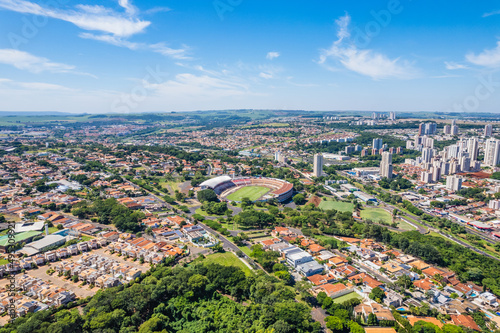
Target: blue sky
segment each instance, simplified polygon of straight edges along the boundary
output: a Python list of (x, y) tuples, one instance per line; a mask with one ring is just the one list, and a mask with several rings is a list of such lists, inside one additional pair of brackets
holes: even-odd
[(60, 0), (40, 1), (0, 0), (0, 111), (55, 111), (92, 113), (178, 111), (243, 108), (276, 109), (336, 110), (500, 112), (500, 3), (493, 1), (469, 2), (400, 0), (380, 1), (266, 1), (254, 0), (164, 1), (160, 3), (156, 1), (76, 1)]

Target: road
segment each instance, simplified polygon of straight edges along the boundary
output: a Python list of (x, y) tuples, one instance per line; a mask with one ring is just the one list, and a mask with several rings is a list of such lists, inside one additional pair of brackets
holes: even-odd
[[(385, 209), (392, 214), (393, 209), (398, 209), (407, 219), (403, 218), (403, 220), (416, 228), (422, 234), (428, 233), (426, 229), (420, 225), (414, 223), (410, 220), (408, 218), (414, 219), (419, 223), (425, 226), (430, 230), (432, 230), (457, 243), (474, 251), (477, 253), (481, 254), (493, 259), (500, 261), (500, 259), (488, 254), (483, 251), (476, 248), (454, 237), (444, 234), (439, 230), (434, 229), (434, 228), (421, 220), (421, 219), (414, 216), (411, 216), (403, 211), (400, 210), (400, 208), (393, 206), (378, 199), (380, 202), (384, 203), (386, 207), (391, 210)], [(300, 171), (290, 166), (289, 167), (293, 170), (299, 173), (308, 179), (311, 179)], [(343, 175), (349, 178), (352, 178), (347, 173), (343, 172)], [(469, 233), (470, 229), (466, 229)], [(479, 235), (479, 237), (484, 238)]]
[(388, 283), (392, 283), (392, 281), (383, 276), (378, 272), (365, 265), (363, 262), (356, 259), (352, 260), (360, 267), (363, 269), (367, 272), (373, 275), (380, 281), (382, 281), (387, 284)]
[[(444, 233), (440, 230), (435, 228), (419, 218), (420, 217), (412, 216), (402, 211), (400, 211), (403, 215), (410, 218), (415, 220), (419, 223), (431, 230), (443, 236), (456, 243), (472, 250), (480, 254), (496, 260), (500, 261), (500, 259), (489, 254), (468, 244), (461, 240), (449, 235)], [(399, 208), (386, 203), (383, 203), (392, 210), (395, 209), (399, 209)], [(415, 226), (418, 226), (410, 221), (409, 222), (406, 218), (405, 221)], [(419, 230), (420, 234), (422, 232)], [(422, 228), (421, 226), (418, 227)]]
[[(199, 225), (205, 230), (210, 233), (214, 235), (218, 235), (219, 240), (221, 241), (224, 249), (236, 253), (241, 250), (223, 235), (214, 230), (206, 225), (200, 222)], [(142, 188), (139, 186), (127, 180), (126, 181), (130, 184), (136, 188), (141, 188), (139, 189), (146, 191), (150, 195), (154, 197), (158, 200), (164, 204), (164, 206), (170, 209), (174, 209), (174, 207), (167, 203), (161, 198), (153, 194), (147, 190)], [(248, 262), (248, 261), (253, 262), (258, 269), (264, 270), (260, 265), (255, 262), (246, 255), (244, 255), (244, 259)], [(189, 215), (193, 215), (195, 208), (191, 207), (194, 209), (190, 209)]]

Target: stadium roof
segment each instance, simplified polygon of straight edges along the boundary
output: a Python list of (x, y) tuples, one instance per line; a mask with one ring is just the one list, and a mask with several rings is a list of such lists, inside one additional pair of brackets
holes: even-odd
[(200, 184), (200, 187), (206, 187), (213, 188), (220, 184), (230, 180), (233, 179), (229, 176), (219, 176), (221, 177), (216, 177), (205, 181)]

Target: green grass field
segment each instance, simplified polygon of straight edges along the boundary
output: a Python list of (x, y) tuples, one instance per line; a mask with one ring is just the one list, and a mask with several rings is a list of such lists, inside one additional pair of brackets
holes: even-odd
[(258, 199), (262, 196), (270, 191), (270, 189), (266, 187), (260, 186), (247, 186), (237, 190), (237, 191), (227, 196), (227, 199), (233, 201), (240, 201), (244, 198), (246, 197), (250, 199), (252, 201), (254, 201)]
[(355, 292), (351, 292), (351, 293), (344, 295), (334, 299), (333, 300), (334, 303), (340, 304), (346, 301), (357, 298), (361, 300), (362, 298), (360, 295)]
[(346, 212), (352, 212), (354, 209), (354, 205), (352, 204), (353, 203), (328, 200), (324, 200), (319, 204), (319, 208), (323, 210), (334, 210)]
[(366, 208), (360, 211), (361, 218), (365, 219), (369, 219), (375, 222), (379, 222), (381, 220), (386, 223), (392, 223), (392, 216), (390, 213), (383, 209), (379, 208)]
[(412, 231), (417, 229), (408, 223), (402, 220), (399, 220), (398, 223), (398, 228), (399, 228), (405, 231)]
[(206, 258), (202, 260), (206, 264), (215, 263), (226, 266), (235, 266), (241, 268), (244, 273), (248, 276), (250, 276), (254, 274), (237, 256), (230, 252), (223, 253), (217, 253), (206, 256)]

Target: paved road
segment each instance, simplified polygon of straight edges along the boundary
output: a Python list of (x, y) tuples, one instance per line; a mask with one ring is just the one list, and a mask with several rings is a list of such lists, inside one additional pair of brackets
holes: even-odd
[(324, 331), (326, 328), (325, 318), (328, 316), (329, 316), (324, 309), (323, 309), (319, 306), (314, 306), (311, 311), (311, 313), (312, 319), (318, 322), (322, 325)]
[[(239, 251), (241, 251), (235, 244), (228, 240), (225, 236), (221, 234), (204, 224), (200, 222), (200, 223), (197, 224), (199, 225), (208, 232), (209, 232), (215, 235), (219, 235), (219, 239), (222, 243), (224, 249), (235, 253)], [(267, 273), (261, 266), (250, 258), (245, 254), (244, 255), (243, 259), (244, 259), (248, 262), (253, 262), (258, 269), (262, 270)]]
[[(411, 216), (411, 218), (417, 221), (429, 229), (437, 233), (456, 243), (472, 250), (480, 254), (496, 260), (500, 261), (500, 259), (489, 254), (458, 239), (448, 234), (444, 233), (440, 230), (435, 228), (419, 218), (415, 216)], [(397, 208), (388, 204), (385, 204), (392, 209)], [(416, 225), (413, 223), (410, 222), (412, 221), (404, 220), (413, 225)], [(409, 217), (409, 215), (404, 212), (402, 212), (405, 216)]]
[(354, 261), (356, 264), (367, 272), (375, 276), (379, 281), (383, 281), (385, 283), (391, 283), (392, 281), (383, 276), (378, 272), (377, 272), (364, 264), (364, 263), (356, 259)]

